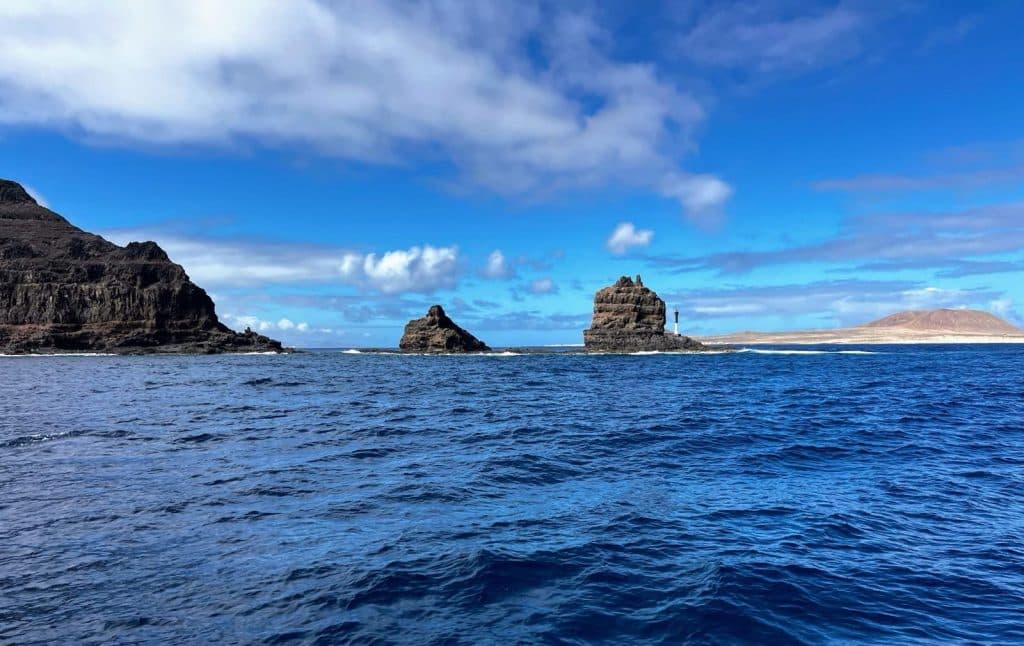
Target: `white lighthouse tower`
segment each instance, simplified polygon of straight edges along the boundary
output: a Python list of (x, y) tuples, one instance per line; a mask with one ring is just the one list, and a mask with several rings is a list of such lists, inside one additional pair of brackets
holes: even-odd
[(674, 309), (674, 332), (676, 336), (679, 336), (679, 313), (678, 309)]

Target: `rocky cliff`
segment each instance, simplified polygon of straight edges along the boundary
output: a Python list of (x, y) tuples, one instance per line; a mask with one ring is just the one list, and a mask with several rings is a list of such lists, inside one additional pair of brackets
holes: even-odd
[(624, 276), (615, 283), (596, 292), (594, 303), (594, 312), (591, 327), (583, 332), (586, 349), (590, 351), (620, 352), (661, 351), (691, 351), (707, 349), (702, 344), (688, 337), (665, 332), (666, 310), (664, 301), (653, 291), (643, 285), (641, 278), (637, 276), (636, 281)]
[(406, 326), (399, 345), (401, 350), (408, 352), (484, 352), (491, 350), (487, 345), (459, 326), (448, 317), (440, 305), (433, 305), (424, 317), (410, 321)]
[(0, 179), (0, 353), (75, 351), (130, 353), (135, 352), (183, 352), (194, 353), (282, 351), (281, 343), (249, 331), (240, 335), (219, 322), (212, 300), (203, 289), (191, 282), (181, 266), (173, 263), (155, 242), (133, 242), (123, 248), (95, 235), (82, 231), (57, 214), (39, 205), (18, 183)]

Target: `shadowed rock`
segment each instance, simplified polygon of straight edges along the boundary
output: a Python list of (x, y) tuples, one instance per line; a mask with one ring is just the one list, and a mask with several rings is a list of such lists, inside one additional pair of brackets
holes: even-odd
[(57, 214), (37, 204), (20, 184), (7, 180), (0, 180), (0, 353), (75, 351), (128, 353), (155, 352), (212, 353), (225, 352), (282, 351), (281, 343), (249, 331), (240, 335), (219, 322), (212, 300), (203, 289), (192, 283), (181, 266), (173, 263), (155, 242), (133, 242), (122, 248), (96, 235), (82, 231)]
[(612, 286), (601, 289), (595, 295), (593, 317), (591, 327), (584, 331), (585, 348), (590, 351), (617, 352), (667, 351), (690, 351), (707, 349), (702, 344), (688, 337), (665, 333), (666, 311), (665, 303), (655, 292), (644, 286), (639, 274), (635, 282), (626, 276), (620, 277)]
[(433, 305), (424, 317), (410, 321), (406, 326), (399, 345), (401, 350), (409, 352), (483, 352), (491, 350), (487, 345), (459, 326), (447, 316), (440, 305)]

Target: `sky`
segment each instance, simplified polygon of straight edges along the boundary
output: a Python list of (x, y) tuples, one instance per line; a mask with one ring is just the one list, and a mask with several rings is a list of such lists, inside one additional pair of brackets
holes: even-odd
[(695, 335), (856, 325), (902, 309), (970, 306), (1024, 324), (1024, 96), (1024, 2), (997, 2), (601, 2), (221, 0), (66, 2), (6, 0), (0, 8), (0, 177), (22, 182), (35, 197), (79, 226), (119, 243), (154, 239), (213, 297), (222, 320), (304, 347), (396, 346), (404, 324), (438, 302), (461, 324), (492, 345), (581, 344), (595, 291), (623, 275), (639, 275), (680, 314), (682, 331)]

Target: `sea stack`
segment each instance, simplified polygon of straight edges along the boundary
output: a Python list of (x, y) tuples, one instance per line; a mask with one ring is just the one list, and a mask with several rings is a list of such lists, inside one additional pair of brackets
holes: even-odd
[(199, 353), (284, 351), (279, 342), (249, 331), (239, 335), (218, 321), (213, 301), (203, 289), (192, 283), (182, 267), (172, 262), (155, 242), (132, 242), (124, 248), (77, 228), (59, 215), (39, 205), (18, 182), (0, 179), (0, 353), (11, 354), (62, 352), (148, 353), (153, 352)]
[(624, 275), (611, 286), (600, 289), (595, 295), (593, 320), (590, 329), (584, 331), (585, 346), (588, 351), (607, 352), (678, 351), (695, 351), (707, 349), (704, 345), (688, 337), (665, 332), (666, 308), (664, 301), (652, 290), (644, 286), (639, 274), (635, 281)]
[(432, 305), (424, 317), (410, 321), (406, 326), (399, 345), (400, 349), (407, 352), (443, 353), (485, 352), (491, 350), (488, 346), (450, 319), (440, 305)]

